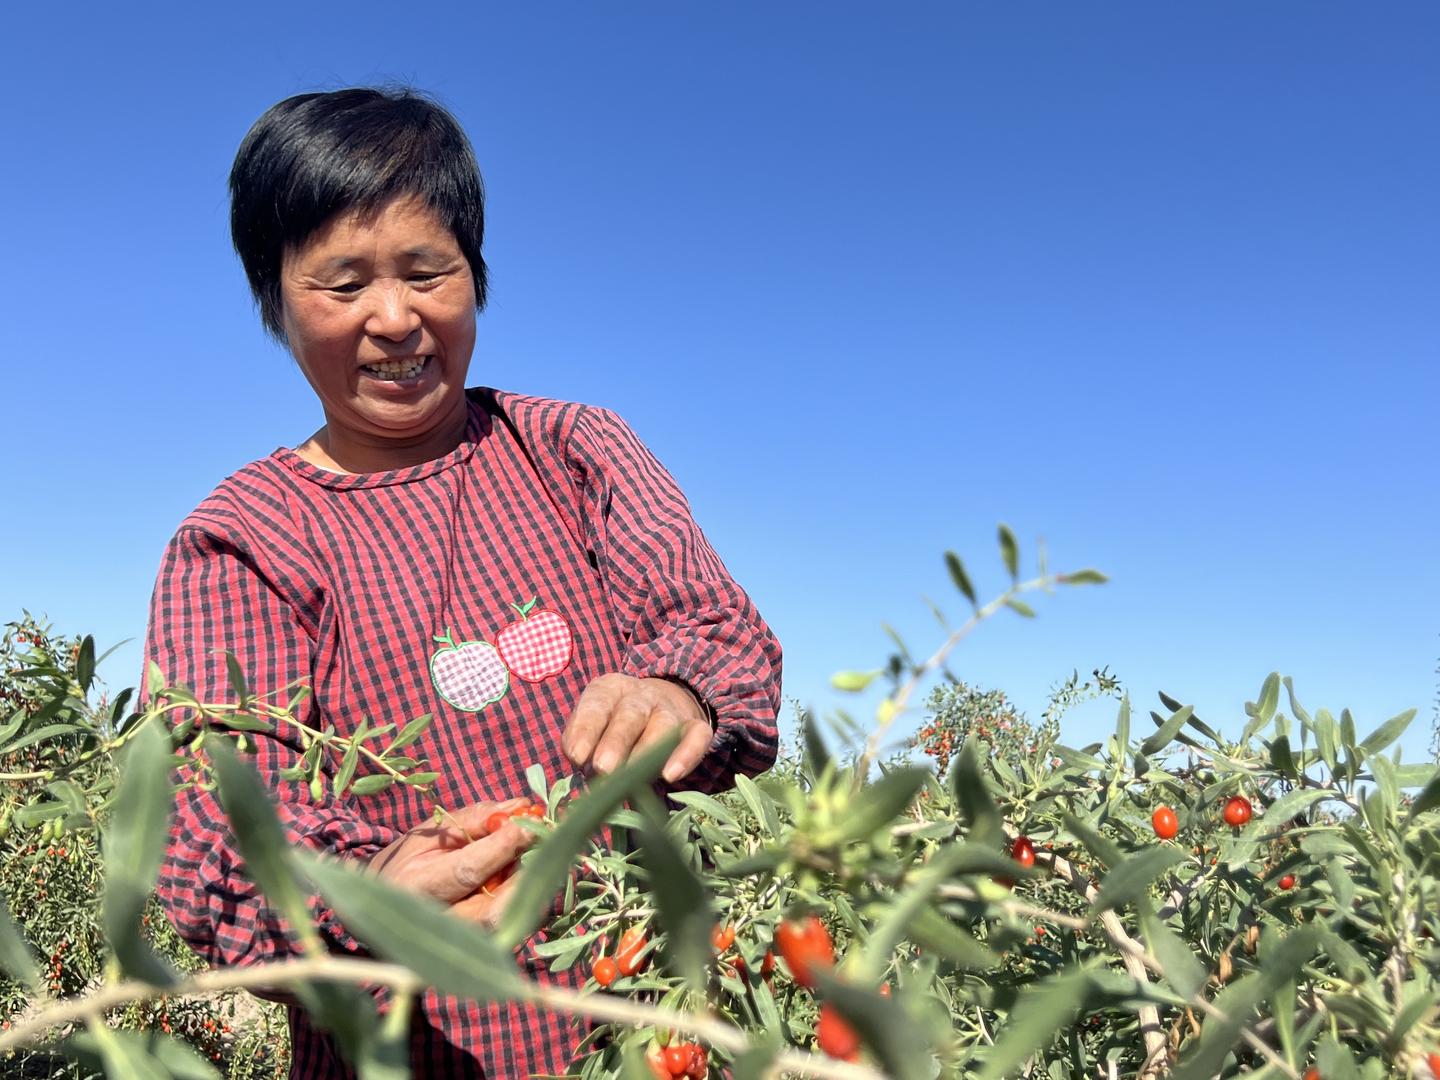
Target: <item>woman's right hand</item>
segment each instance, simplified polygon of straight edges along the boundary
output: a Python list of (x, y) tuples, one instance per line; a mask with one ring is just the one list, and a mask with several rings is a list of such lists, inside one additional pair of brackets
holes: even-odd
[(514, 885), (513, 876), (497, 887), (485, 889), (485, 883), (514, 863), (537, 836), (510, 821), (493, 833), (485, 833), (485, 820), (495, 812), (510, 814), (531, 802), (526, 798), (497, 803), (482, 802), (446, 814), (440, 825), (431, 821), (408, 832), (374, 855), (367, 868), (396, 886), (448, 903), (453, 914), (490, 926), (496, 925)]

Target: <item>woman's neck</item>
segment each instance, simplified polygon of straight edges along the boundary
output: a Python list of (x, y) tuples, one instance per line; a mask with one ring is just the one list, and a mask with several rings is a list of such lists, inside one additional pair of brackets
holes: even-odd
[(432, 431), (412, 439), (375, 437), (370, 438), (350, 432), (336, 438), (335, 428), (327, 424), (295, 448), (296, 453), (307, 462), (328, 471), (344, 474), (384, 472), (413, 467), (446, 456), (459, 446), (467, 430), (469, 415), (468, 400), (461, 396), (455, 416)]

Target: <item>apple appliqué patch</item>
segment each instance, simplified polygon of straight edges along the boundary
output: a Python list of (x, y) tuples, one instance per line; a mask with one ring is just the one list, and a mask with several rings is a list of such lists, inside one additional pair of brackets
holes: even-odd
[(537, 597), (524, 605), (510, 604), (521, 618), (500, 631), (494, 645), (481, 641), (455, 642), (452, 630), (433, 638), (441, 647), (432, 654), (429, 666), (434, 686), (444, 700), (460, 711), (476, 712), (504, 697), (509, 688), (511, 674), (525, 682), (536, 683), (559, 674), (568, 667), (573, 657), (574, 637), (571, 628), (562, 616), (550, 609), (536, 609)]

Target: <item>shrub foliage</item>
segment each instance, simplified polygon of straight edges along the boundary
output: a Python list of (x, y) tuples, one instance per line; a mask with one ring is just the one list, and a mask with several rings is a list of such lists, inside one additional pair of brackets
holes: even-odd
[[(1435, 931), (1440, 921), (1440, 782), (1433, 763), (1403, 764), (1397, 745), (1413, 710), (1363, 733), (1350, 713), (1303, 708), (1289, 680), (1270, 674), (1232, 738), (1165, 693), (1147, 717), (1122, 698), (1112, 736), (1081, 748), (1060, 742), (1060, 714), (1078, 699), (1120, 693), (1108, 670), (1065, 682), (1036, 726), (999, 694), (959, 683), (946, 666), (951, 652), (980, 621), (1002, 612), (1033, 616), (1026, 594), (1105, 580), (1093, 570), (1020, 579), (1015, 537), (1002, 525), (999, 545), (1010, 585), (983, 606), (959, 557), (945, 556), (951, 580), (971, 612), (927, 659), (915, 659), (900, 636), (882, 667), (836, 674), (837, 688), (881, 696), (873, 725), (837, 722), (838, 740), (802, 714), (799, 743), (771, 772), (718, 797), (678, 792), (662, 803), (650, 786), (668, 748), (661, 746), (578, 792), (533, 770), (529, 782), (545, 816), (523, 822), (545, 835), (524, 857), (513, 901), (492, 933), (354, 869), (288, 845), (246, 754), (248, 733), (300, 726), (287, 702), (255, 699), (235, 669), (233, 702), (200, 704), (181, 687), (163, 688), (143, 713), (98, 688), (91, 640), (57, 638), (28, 618), (10, 625), (0, 652), (1, 1014), (5, 1075), (269, 1076), (285, 1071), (283, 1020), (242, 988), (286, 984), (369, 1078), (402, 1077), (408, 1012), (423, 987), (481, 999), (527, 1000), (572, 1015), (588, 1032), (570, 1071), (577, 1077), (763, 1075), (942, 1077), (1326, 1077), (1429, 1076), (1440, 1030)], [(217, 785), (249, 870), (277, 910), (302, 927), (307, 896), (320, 892), (377, 959), (331, 956), (311, 933), (297, 939), (307, 961), (292, 969), (204, 971), (170, 928), (151, 897), (177, 780)], [(424, 719), (338, 737), (331, 731), (299, 731), (307, 751), (287, 773), (359, 798), (388, 782), (429, 790), (436, 774), (403, 753)], [(544, 922), (539, 952), (554, 968), (586, 967), (591, 980), (579, 994), (527, 981), (509, 957)], [(892, 734), (915, 692), (936, 679), (915, 737)], [(383, 1016), (362, 985), (391, 987)]]

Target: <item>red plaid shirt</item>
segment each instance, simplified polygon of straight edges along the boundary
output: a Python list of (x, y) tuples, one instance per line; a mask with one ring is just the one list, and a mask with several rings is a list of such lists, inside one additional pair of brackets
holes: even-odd
[[(525, 767), (538, 762), (552, 780), (574, 772), (559, 747), (562, 728), (587, 681), (606, 672), (678, 678), (714, 711), (715, 734), (704, 762), (682, 785), (713, 791), (768, 768), (776, 754), (781, 655), (776, 639), (698, 529), (674, 480), (621, 420), (607, 410), (483, 389), (470, 390), (470, 423), (461, 446), (444, 458), (399, 471), (353, 475), (326, 472), (284, 448), (228, 477), (184, 522), (166, 551), (154, 594), (146, 653), (170, 681), (193, 688), (202, 701), (230, 698), (222, 650), (232, 650), (259, 694), (304, 678), (314, 691), (303, 707), (305, 722), (348, 732), (365, 716), (378, 725), (432, 713), (436, 720), (410, 752), (439, 772), (438, 797), (452, 807), (526, 794)], [(214, 965), (249, 965), (296, 954), (296, 943), (247, 878), (214, 795), (191, 789), (181, 796), (158, 892), (184, 938)], [(418, 1076), (507, 1078), (562, 1071), (582, 1033), (562, 1018), (517, 1005), (482, 1006), (430, 993), (416, 1016), (411, 1063)], [(258, 740), (257, 762), (275, 790), (282, 819), (295, 843), (363, 861), (427, 817), (423, 798), (401, 786), (371, 796), (312, 800), (305, 784), (279, 780), (277, 771), (299, 759), (300, 745), (283, 734)], [(332, 1042), (292, 1007), (293, 1077), (349, 1077)], [(363, 952), (316, 897), (314, 917), (335, 949)], [(552, 974), (526, 947), (518, 962), (538, 980), (580, 986), (581, 970)]]

